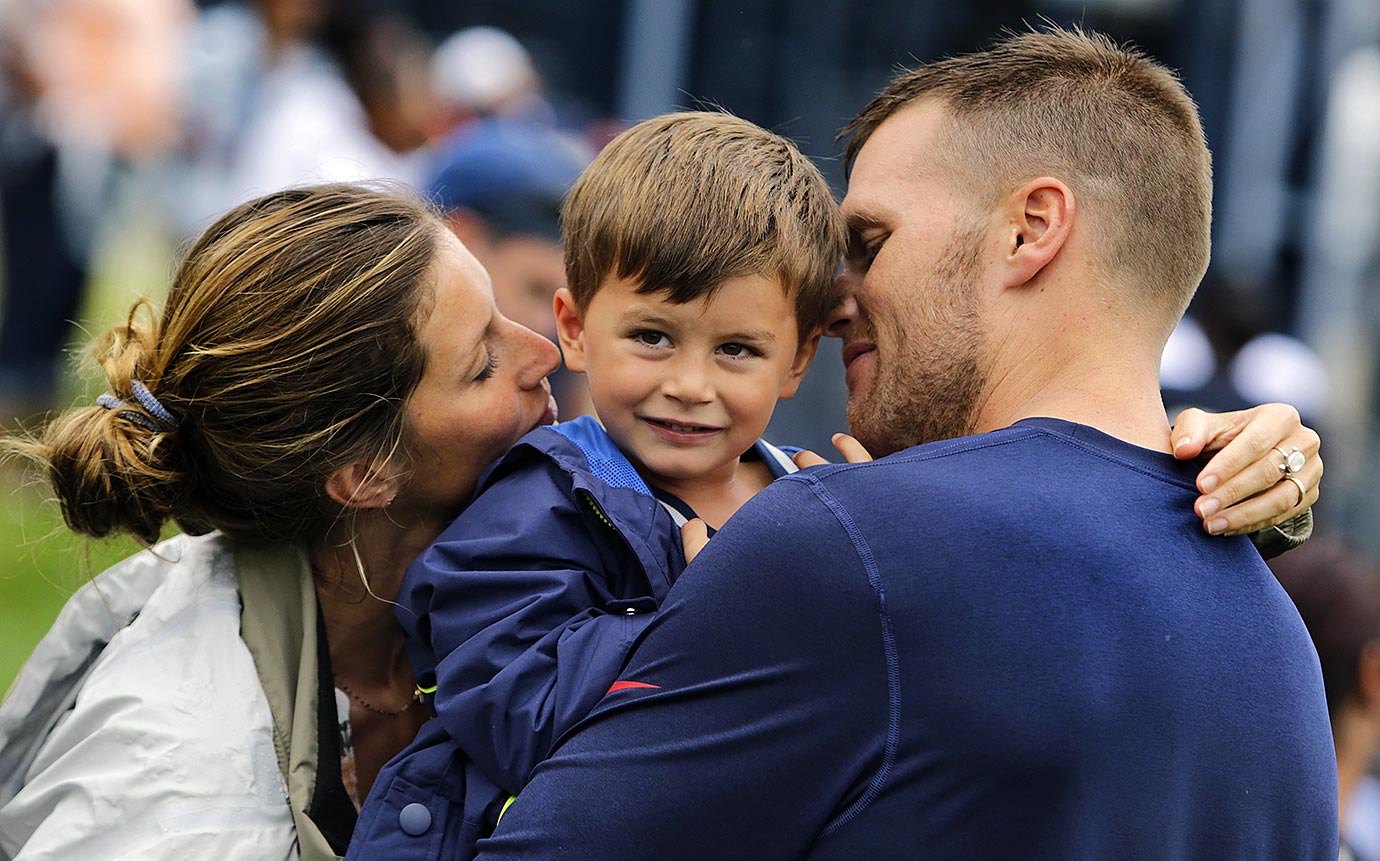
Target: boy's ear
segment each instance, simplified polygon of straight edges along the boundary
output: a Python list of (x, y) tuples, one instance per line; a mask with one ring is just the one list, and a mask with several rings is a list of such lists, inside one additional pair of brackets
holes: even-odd
[(553, 300), (553, 306), (559, 343), (567, 369), (576, 373), (584, 373), (586, 369), (584, 346), (584, 324), (575, 302), (573, 294), (567, 286), (557, 290)]
[(331, 471), (326, 478), (325, 487), (328, 496), (335, 502), (345, 508), (356, 509), (382, 509), (389, 505), (398, 492), (398, 482), (394, 473), (379, 462), (356, 461)]
[(778, 398), (784, 400), (794, 397), (805, 374), (808, 370), (817, 352), (822, 333), (822, 329), (817, 329), (814, 333), (805, 339), (798, 347), (789, 372), (779, 391)]

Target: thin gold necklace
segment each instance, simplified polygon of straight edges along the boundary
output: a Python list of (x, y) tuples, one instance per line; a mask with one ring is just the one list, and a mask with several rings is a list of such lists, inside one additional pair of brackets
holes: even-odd
[(402, 707), (395, 709), (383, 709), (372, 704), (351, 690), (343, 681), (338, 674), (333, 674), (335, 686), (346, 693), (349, 698), (371, 712), (387, 716), (397, 716), (404, 713), (422, 701), (421, 693), (414, 688), (412, 695)]

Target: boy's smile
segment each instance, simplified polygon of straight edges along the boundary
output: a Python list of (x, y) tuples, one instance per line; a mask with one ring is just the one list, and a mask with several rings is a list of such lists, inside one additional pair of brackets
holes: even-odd
[(681, 496), (736, 480), (740, 457), (762, 435), (778, 399), (793, 396), (814, 352), (814, 339), (800, 346), (793, 303), (778, 281), (758, 274), (728, 278), (712, 293), (686, 304), (674, 304), (661, 293), (638, 294), (639, 281), (608, 276), (582, 315), (576, 311), (568, 290), (557, 295), (556, 312), (568, 368), (588, 375), (592, 401), (608, 433), (650, 483)]

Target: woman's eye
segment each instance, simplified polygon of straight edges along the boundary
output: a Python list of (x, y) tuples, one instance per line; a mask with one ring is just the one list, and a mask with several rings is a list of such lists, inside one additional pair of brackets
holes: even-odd
[(670, 345), (669, 337), (663, 333), (654, 331), (640, 331), (633, 333), (632, 338), (641, 344), (651, 347), (664, 347)]
[(475, 382), (481, 382), (490, 379), (494, 374), (498, 366), (498, 361), (496, 356), (491, 351), (486, 354), (486, 361), (484, 366), (474, 378)]

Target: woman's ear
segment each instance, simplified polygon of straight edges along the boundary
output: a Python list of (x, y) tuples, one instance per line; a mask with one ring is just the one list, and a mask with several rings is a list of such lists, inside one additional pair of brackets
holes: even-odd
[(565, 364), (568, 370), (577, 373), (584, 373), (586, 369), (584, 346), (584, 327), (583, 320), (572, 293), (568, 287), (563, 287), (557, 290), (553, 300), (553, 306), (559, 343)]
[(398, 492), (398, 481), (395, 472), (379, 462), (355, 461), (332, 471), (327, 477), (325, 487), (328, 496), (335, 502), (345, 508), (354, 509), (382, 509), (389, 505)]
[(1005, 286), (1018, 287), (1031, 281), (1054, 259), (1069, 239), (1076, 214), (1076, 202), (1072, 192), (1064, 182), (1052, 177), (1040, 177), (1024, 184), (1007, 199), (1007, 235), (1003, 259), (1006, 275), (1004, 282)]

